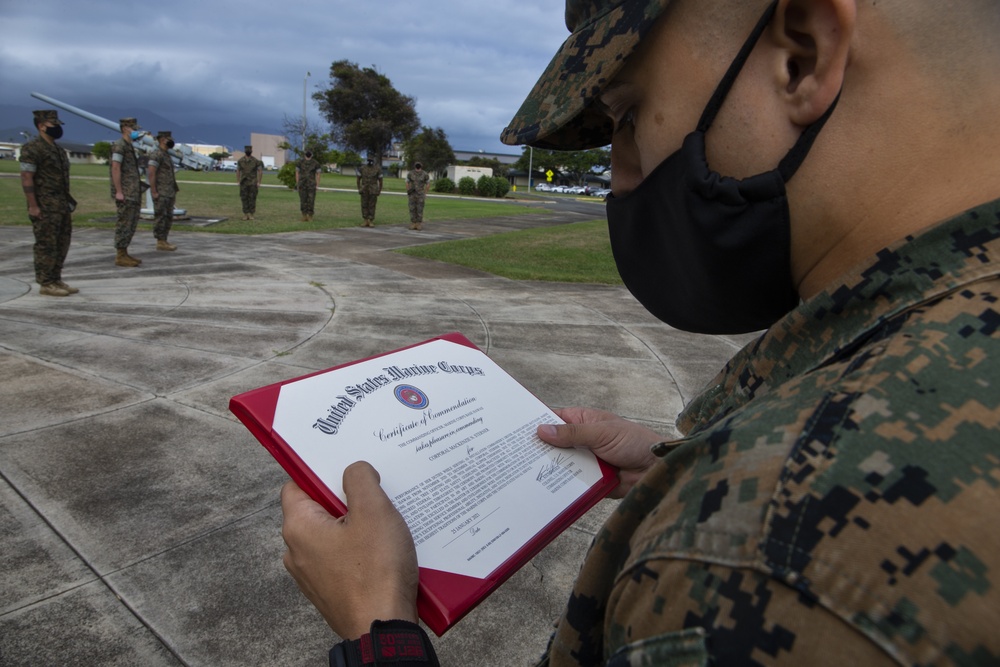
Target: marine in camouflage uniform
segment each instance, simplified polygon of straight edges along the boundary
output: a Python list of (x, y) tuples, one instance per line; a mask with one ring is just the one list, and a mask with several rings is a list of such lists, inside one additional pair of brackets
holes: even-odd
[(121, 118), (120, 123), (122, 137), (113, 144), (111, 150), (110, 168), (111, 182), (110, 193), (116, 204), (117, 218), (115, 233), (116, 266), (135, 267), (141, 265), (141, 260), (130, 255), (128, 249), (137, 227), (141, 206), (141, 196), (145, 186), (141, 179), (136, 153), (132, 143), (132, 132), (139, 132), (140, 128), (135, 118)]
[(62, 124), (55, 110), (39, 110), (33, 112), (34, 123), (40, 134), (22, 146), (19, 159), (22, 185), (26, 197), (35, 240), (33, 251), (35, 276), (41, 294), (52, 296), (65, 296), (80, 291), (62, 282), (62, 269), (70, 246), (72, 230), (72, 211), (76, 204), (70, 194), (69, 161), (65, 151), (56, 144), (55, 139), (62, 135)]
[(296, 185), (300, 200), (300, 211), (302, 215), (302, 221), (310, 221), (315, 211), (315, 199), (320, 180), (322, 169), (320, 165), (313, 157), (313, 153), (310, 151), (305, 153), (305, 157), (299, 160), (296, 166)]
[(357, 188), (360, 195), (363, 221), (362, 227), (372, 227), (375, 215), (377, 200), (382, 190), (383, 184), (383, 179), (381, 167), (375, 165), (373, 160), (369, 158), (366, 163), (360, 167), (357, 177)]
[(153, 231), (157, 242), (157, 250), (168, 251), (176, 251), (176, 245), (168, 242), (168, 236), (172, 226), (173, 212), (179, 188), (176, 181), (174, 165), (168, 150), (174, 146), (170, 131), (160, 131), (156, 136), (158, 148), (149, 159), (147, 170), (148, 178), (154, 203), (155, 222)]
[(256, 210), (256, 200), (263, 173), (263, 163), (252, 155), (252, 146), (248, 145), (245, 148), (245, 155), (237, 161), (237, 180), (239, 184), (243, 215), (243, 220), (253, 220)]
[(999, 664), (1000, 591), (993, 572), (1000, 549), (1000, 393), (995, 388), (1000, 372), (1000, 202), (992, 202), (882, 252), (869, 264), (800, 306), (739, 353), (681, 415), (678, 425), (686, 437), (656, 446), (661, 460), (625, 498), (595, 539), (549, 650), (550, 665), (704, 665), (710, 653), (720, 664), (863, 665)]
[[(879, 665), (1000, 664), (999, 515), (1000, 511), (1000, 307), (1000, 201), (992, 201), (891, 244), (808, 298), (737, 355), (678, 418), (682, 438), (657, 444), (652, 451), (660, 460), (637, 482), (596, 536), (541, 665), (671, 665)], [(567, 1), (566, 19), (573, 33), (502, 136), (503, 141), (564, 150), (607, 145), (614, 129), (606, 108), (593, 102), (616, 73), (607, 65), (623, 61), (669, 3)], [(642, 68), (631, 70), (630, 86), (650, 85)], [(633, 117), (626, 113), (617, 126), (631, 132)], [(593, 57), (595, 43), (607, 49)]]
[(424, 205), (429, 184), (429, 175), (422, 168), (422, 163), (415, 163), (415, 168), (408, 173), (406, 179), (406, 187), (411, 224), (409, 229), (418, 230), (422, 230), (422, 222)]
[[(635, 49), (670, 1), (567, 0), (566, 21), (572, 33), (501, 138), (564, 151), (614, 144), (614, 196), (640, 202), (621, 224), (677, 228), (662, 241), (681, 241), (686, 231), (721, 222), (723, 207), (751, 207), (758, 187), (781, 185), (770, 220), (736, 216), (710, 240), (730, 243), (751, 224), (775, 223), (791, 236), (786, 268), (790, 285), (804, 299), (740, 352), (684, 411), (677, 424), (683, 437), (646, 447), (658, 436), (639, 426), (564, 409), (569, 424), (541, 426), (538, 436), (556, 446), (590, 448), (620, 467), (625, 496), (596, 536), (541, 664), (626, 667), (704, 665), (1000, 665), (1000, 406), (1000, 176), (995, 31), (987, 5), (973, 1), (892, 3), (772, 3), (757, 25), (767, 37), (737, 50), (733, 34), (763, 3), (682, 3)], [(353, 597), (362, 622), (378, 617), (380, 606), (357, 601), (379, 583), (355, 575), (417, 566), (392, 533), (378, 528), (397, 518), (372, 469), (360, 464), (351, 491), (368, 502), (354, 526), (366, 539), (349, 539), (323, 522), (321, 509), (294, 488), (284, 503), (288, 568), (297, 581), (316, 585), (309, 596), (331, 624), (359, 636), (363, 623), (327, 603)], [(725, 101), (727, 118), (707, 132), (716, 161), (753, 174), (739, 181), (701, 168), (706, 155), (689, 149), (707, 136), (697, 117)], [(830, 119), (799, 172), (783, 173), (796, 142)], [(663, 302), (698, 309), (676, 285), (655, 285)], [(332, 569), (322, 561), (363, 551), (373, 565)], [(704, 282), (732, 268), (706, 256)], [(706, 96), (739, 78), (732, 99)], [(728, 70), (708, 52), (722, 50), (733, 66)], [(392, 613), (413, 603), (397, 593)], [(380, 595), (406, 581), (401, 576), (380, 587)], [(697, 183), (663, 180), (675, 171)], [(763, 290), (753, 305), (773, 305)], [(378, 542), (392, 542), (392, 550), (371, 550)], [(330, 571), (340, 580), (317, 585)]]

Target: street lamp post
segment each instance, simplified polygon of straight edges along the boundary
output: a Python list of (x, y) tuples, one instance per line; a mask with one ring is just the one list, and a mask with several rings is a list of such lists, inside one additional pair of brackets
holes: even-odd
[(303, 91), (303, 111), (302, 148), (302, 152), (305, 153), (306, 143), (307, 121), (307, 79), (311, 76), (311, 72), (307, 72), (304, 78)]
[(532, 184), (532, 178), (533, 156), (533, 147), (529, 145), (529, 158), (528, 181), (528, 189), (529, 193), (533, 191)]

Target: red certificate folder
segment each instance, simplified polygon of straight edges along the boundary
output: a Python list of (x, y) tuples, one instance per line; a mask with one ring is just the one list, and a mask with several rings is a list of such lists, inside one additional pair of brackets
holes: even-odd
[[(548, 544), (617, 486), (617, 469), (598, 459), (601, 473), (601, 479), (527, 542), (503, 563), (483, 579), (421, 567), (419, 574), (418, 610), (420, 618), (439, 637), (530, 560)], [(321, 371), (259, 388), (233, 397), (228, 407), (301, 488), (333, 515), (339, 517), (346, 513), (347, 507), (302, 460), (295, 451), (272, 427), (281, 386), (366, 361), (362, 359)], [(373, 359), (438, 340), (444, 340), (478, 349), (475, 345), (460, 333), (449, 333), (426, 341), (371, 357)]]

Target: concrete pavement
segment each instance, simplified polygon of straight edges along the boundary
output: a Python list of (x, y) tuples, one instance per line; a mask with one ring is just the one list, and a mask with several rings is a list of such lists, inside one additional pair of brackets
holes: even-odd
[[(281, 564), (279, 489), (287, 476), (226, 408), (231, 395), (456, 330), (461, 331), (550, 406), (589, 405), (614, 411), (669, 435), (680, 408), (749, 337), (697, 336), (672, 330), (646, 313), (622, 287), (521, 282), (389, 252), (391, 248), (600, 217), (597, 206), (592, 215), (570, 213), (463, 221), (427, 221), (423, 233), (392, 226), (249, 237), (185, 232), (181, 224), (171, 236), (178, 252), (157, 252), (149, 226), (142, 226), (130, 251), (144, 261), (139, 269), (115, 268), (112, 230), (81, 229), (75, 233), (63, 277), (82, 292), (67, 298), (40, 297), (33, 281), (31, 229), (25, 226), (0, 228), (0, 665), (324, 665), (333, 634), (297, 589)], [(615, 503), (609, 499), (583, 518), (436, 643), (443, 665), (530, 665), (543, 649), (591, 538)]]

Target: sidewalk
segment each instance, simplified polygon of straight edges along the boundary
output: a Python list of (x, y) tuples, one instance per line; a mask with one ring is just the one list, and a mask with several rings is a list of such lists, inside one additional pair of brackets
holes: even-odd
[[(81, 229), (75, 233), (63, 277), (82, 292), (67, 298), (40, 297), (33, 281), (31, 228), (0, 226), (0, 577), (0, 663), (4, 665), (326, 665), (326, 650), (337, 640), (283, 570), (278, 493), (286, 474), (226, 408), (231, 395), (456, 330), (461, 331), (550, 406), (589, 405), (611, 410), (670, 435), (675, 413), (749, 337), (706, 337), (675, 331), (653, 319), (622, 287), (526, 283), (388, 252), (390, 248), (584, 219), (570, 214), (427, 223), (419, 234), (397, 226), (246, 237), (174, 231), (175, 253), (158, 252), (148, 227), (141, 228), (129, 252), (144, 261), (140, 269), (115, 268), (112, 230)], [(436, 643), (442, 665), (530, 665), (544, 648), (552, 623), (560, 612), (589, 541), (615, 503), (605, 500)]]

